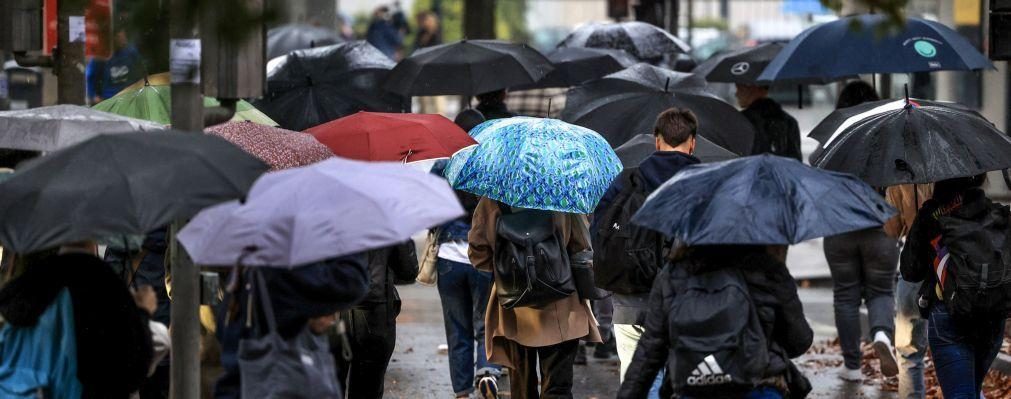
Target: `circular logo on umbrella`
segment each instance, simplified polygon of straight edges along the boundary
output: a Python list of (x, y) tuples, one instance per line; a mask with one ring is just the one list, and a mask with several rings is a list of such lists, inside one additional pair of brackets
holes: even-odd
[(927, 41), (923, 40), (919, 40), (914, 43), (914, 48), (918, 54), (924, 57), (929, 58), (936, 56), (937, 50), (935, 46), (931, 43)]
[(731, 67), (731, 73), (734, 75), (741, 75), (747, 72), (750, 68), (750, 64), (747, 62), (738, 62)]

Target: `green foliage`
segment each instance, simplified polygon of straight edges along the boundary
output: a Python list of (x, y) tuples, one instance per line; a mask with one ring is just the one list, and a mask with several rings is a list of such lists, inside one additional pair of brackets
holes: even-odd
[[(853, 0), (871, 9), (876, 13), (886, 16), (888, 23), (884, 24), (879, 27), (879, 33), (884, 34), (891, 30), (901, 29), (905, 24), (905, 19), (904, 10), (909, 0)], [(823, 5), (838, 12), (842, 9), (843, 4), (843, 0), (820, 0)], [(856, 24), (853, 28), (859, 28)]]
[(729, 30), (728, 22), (726, 20), (719, 18), (702, 18), (700, 19), (693, 19), (692, 23), (693, 27), (698, 28), (714, 28), (723, 31)]
[[(415, 0), (411, 11), (412, 35), (405, 39), (405, 43), (413, 43), (413, 35), (415, 31), (413, 16), (422, 11), (432, 10), (433, 4), (437, 2), (440, 4), (440, 22), (444, 43), (464, 39), (463, 28), (464, 0)], [(496, 5), (496, 23), (495, 30), (497, 39), (525, 42), (529, 40), (530, 36), (526, 23), (527, 0), (497, 0)]]

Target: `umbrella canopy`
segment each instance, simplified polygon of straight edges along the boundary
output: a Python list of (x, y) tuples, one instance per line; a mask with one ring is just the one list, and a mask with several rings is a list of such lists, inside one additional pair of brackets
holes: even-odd
[(644, 22), (633, 21), (617, 23), (592, 23), (586, 24), (576, 29), (561, 42), (557, 47), (580, 47), (605, 48), (623, 50), (641, 61), (653, 61), (673, 53), (687, 53), (691, 50), (689, 45), (661, 28)]
[(74, 105), (58, 105), (31, 109), (0, 112), (0, 148), (36, 151), (53, 151), (73, 145), (96, 136), (101, 132), (113, 133), (162, 130), (165, 126), (138, 119), (131, 118)]
[(26, 253), (80, 240), (126, 234), (143, 234), (179, 219), (190, 217), (203, 208), (220, 202), (243, 197), (256, 178), (267, 170), (267, 165), (221, 138), (208, 135), (169, 131), (165, 134), (122, 134), (102, 135), (28, 163), (13, 174), (10, 179), (0, 184), (0, 245), (19, 253)]
[[(93, 106), (94, 109), (124, 116), (146, 120), (165, 125), (170, 124), (171, 108), (171, 88), (169, 84), (168, 74), (153, 75), (144, 81), (136, 83), (128, 87), (116, 95)], [(249, 121), (270, 126), (278, 126), (277, 122), (258, 110), (245, 100), (239, 100), (236, 104), (236, 111), (231, 121)], [(203, 97), (204, 107), (211, 107), (221, 106), (219, 101), (211, 97)]]
[(906, 25), (900, 30), (881, 34), (881, 25), (887, 23), (885, 16), (876, 14), (851, 16), (811, 27), (793, 39), (768, 65), (758, 79), (765, 82), (814, 79), (827, 81), (836, 80), (852, 75), (879, 73), (905, 73), (946, 70), (976, 70), (993, 68), (993, 64), (959, 33), (938, 22), (915, 18), (906, 18)]
[(605, 140), (593, 131), (557, 120), (526, 117), (514, 117), (485, 122), (472, 130), (471, 135), (481, 144), (462, 151), (451, 159), (445, 174), (455, 188), (493, 199), (517, 207), (588, 214), (592, 212), (612, 181), (622, 169), (620, 161)]
[(250, 266), (292, 267), (403, 242), (417, 232), (459, 217), (465, 214), (454, 193), (444, 180), (431, 174), (393, 163), (369, 163), (333, 158), (313, 165), (266, 174), (253, 186), (245, 203), (234, 201), (202, 211), (177, 236), (196, 263), (204, 265), (233, 265), (244, 254), (242, 264)]
[(389, 161), (412, 162), (451, 157), (461, 149), (478, 144), (467, 133), (449, 119), (437, 114), (403, 114), (361, 112), (311, 128), (306, 131), (332, 150), (334, 154), (346, 158), (370, 161)]
[(286, 129), (300, 131), (360, 111), (398, 112), (406, 105), (406, 98), (379, 90), (379, 85), (385, 80), (395, 63), (366, 41), (354, 41), (331, 46), (295, 51), (285, 56), (269, 61), (267, 74), (268, 94), (256, 104)]
[(406, 96), (454, 95), (474, 95), (537, 82), (553, 69), (550, 61), (543, 55), (527, 45), (495, 40), (464, 40), (455, 42), (419, 49), (396, 65), (384, 85), (385, 89)]
[[(694, 69), (693, 73), (704, 77), (708, 82), (714, 82), (748, 84), (757, 84), (758, 76), (784, 47), (783, 43), (765, 43), (757, 46), (730, 51), (714, 55)], [(795, 83), (827, 83), (822, 81), (814, 80), (810, 82), (799, 81)]]
[(717, 163), (689, 166), (662, 185), (650, 196), (633, 218), (632, 222), (681, 240), (689, 245), (732, 244), (771, 245), (788, 245), (811, 239), (879, 226), (896, 213), (880, 194), (854, 176), (811, 168), (796, 160), (766, 154)]
[(561, 114), (562, 120), (589, 128), (600, 133), (615, 148), (637, 135), (652, 133), (656, 118), (660, 113), (672, 107), (691, 109), (699, 119), (698, 134), (718, 145), (740, 155), (750, 154), (754, 136), (753, 125), (731, 105), (705, 92), (705, 83), (701, 77), (663, 69), (644, 64), (638, 64), (625, 70), (571, 89), (567, 95), (565, 108)]
[(342, 41), (336, 32), (325, 28), (304, 24), (286, 24), (268, 30), (267, 35), (267, 59), (272, 59), (296, 50), (320, 47), (341, 43)]
[[(634, 137), (614, 150), (620, 160), (624, 168), (628, 168), (637, 167), (644, 160), (656, 152), (655, 136), (651, 134), (641, 134)], [(715, 162), (719, 162), (738, 158), (738, 155), (713, 143), (704, 137), (696, 136), (696, 146), (693, 155), (705, 163)]]
[(624, 51), (611, 49), (574, 47), (562, 47), (547, 54), (547, 58), (552, 64), (554, 69), (537, 82), (527, 86), (514, 87), (515, 90), (523, 90), (536, 88), (567, 87), (575, 86), (605, 76), (636, 64), (637, 60)]
[(268, 164), (272, 170), (278, 170), (307, 165), (333, 157), (333, 153), (324, 145), (308, 134), (271, 127), (249, 122), (230, 122), (206, 128), (206, 132), (223, 138), (234, 144)]
[(811, 157), (812, 166), (854, 174), (870, 184), (879, 187), (910, 183), (929, 183), (951, 178), (968, 176), (1011, 167), (1011, 138), (976, 112), (955, 104), (918, 100), (887, 100), (862, 104), (834, 112), (814, 129), (809, 136), (822, 142), (822, 148)]

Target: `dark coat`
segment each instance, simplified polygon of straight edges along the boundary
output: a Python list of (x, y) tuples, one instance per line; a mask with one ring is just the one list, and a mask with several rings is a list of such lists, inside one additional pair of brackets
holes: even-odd
[(477, 110), (485, 117), (485, 120), (502, 119), (517, 116), (517, 114), (508, 110), (507, 105), (503, 102), (497, 102), (493, 103), (480, 103), (474, 108)]
[(697, 273), (721, 267), (740, 267), (743, 271), (760, 320), (770, 346), (769, 363), (765, 373), (766, 377), (784, 376), (792, 366), (789, 359), (797, 357), (806, 352), (813, 342), (813, 332), (805, 319), (795, 282), (785, 266), (758, 247), (751, 249), (738, 249), (725, 246), (715, 246), (704, 249), (696, 248), (685, 259), (666, 267), (657, 277), (650, 295), (649, 310), (645, 325), (645, 331), (640, 340), (617, 398), (642, 398), (646, 396), (657, 374), (666, 364), (674, 368), (673, 358), (674, 354), (670, 346), (669, 314), (676, 295), (674, 291), (675, 278), (683, 277), (686, 273)]
[[(335, 313), (349, 308), (364, 297), (368, 288), (368, 278), (365, 254), (355, 254), (292, 269), (258, 268), (247, 272), (257, 271), (263, 273), (276, 319), (279, 333), (286, 339), (291, 339), (304, 329), (309, 319)], [(217, 310), (217, 337), (221, 345), (221, 361), (224, 373), (215, 385), (214, 398), (240, 398), (240, 375), (237, 356), (240, 339), (259, 336), (266, 331), (262, 311), (257, 311), (254, 320), (254, 328), (246, 328), (246, 306), (249, 296), (245, 289), (236, 294), (230, 294)], [(230, 309), (235, 312), (231, 318), (227, 317)], [(243, 276), (247, 282), (249, 276)]]
[(152, 356), (152, 344), (147, 314), (138, 308), (122, 279), (101, 259), (87, 254), (65, 254), (53, 256), (27, 267), (24, 273), (0, 290), (0, 312), (10, 325), (28, 327), (34, 325), (64, 287), (69, 290), (73, 307), (75, 336), (77, 344), (77, 376), (83, 387), (82, 397), (103, 399), (128, 398), (131, 393), (138, 390), (146, 378)]
[[(657, 151), (644, 160), (639, 164), (638, 169), (642, 175), (648, 192), (653, 191), (684, 168), (688, 166), (700, 163), (699, 159), (691, 155), (676, 151)], [(595, 208), (593, 225), (590, 229), (592, 235), (596, 230), (596, 222), (609, 207), (616, 197), (624, 189), (623, 176), (615, 178)]]
[(802, 161), (801, 141), (800, 132), (797, 121), (783, 110), (781, 106), (773, 100), (768, 98), (764, 98), (755, 101), (746, 109), (741, 112), (755, 126), (755, 137), (752, 151), (753, 155), (768, 153), (780, 156), (793, 158)]
[(359, 305), (364, 308), (372, 305), (399, 302), (399, 297), (394, 284), (409, 284), (414, 282), (419, 272), (419, 267), (415, 247), (413, 240), (396, 245), (367, 252), (368, 271), (370, 276), (368, 293)]

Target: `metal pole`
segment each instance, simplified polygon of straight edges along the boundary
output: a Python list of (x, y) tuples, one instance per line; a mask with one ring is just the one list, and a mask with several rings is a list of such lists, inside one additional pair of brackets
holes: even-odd
[[(65, 104), (86, 105), (85, 96), (86, 98), (84, 69), (85, 71), (84, 55), (85, 51), (84, 18), (87, 1), (80, 0), (58, 1), (57, 11), (58, 27), (58, 38), (57, 42), (54, 73), (58, 76), (57, 85), (57, 100), (59, 104)], [(74, 26), (70, 26), (72, 18)]]
[[(200, 395), (200, 363), (199, 358), (200, 336), (199, 309), (200, 298), (199, 271), (174, 237), (184, 222), (175, 222), (170, 229), (170, 263), (172, 280), (171, 339), (170, 398), (175, 399), (198, 399)], [(174, 129), (201, 134), (203, 127), (203, 104), (199, 79), (199, 56), (196, 57), (196, 64), (192, 65), (194, 52), (190, 51), (187, 59), (179, 49), (196, 44), (199, 49), (199, 19), (188, 0), (170, 0), (170, 68), (172, 73), (171, 124)]]

